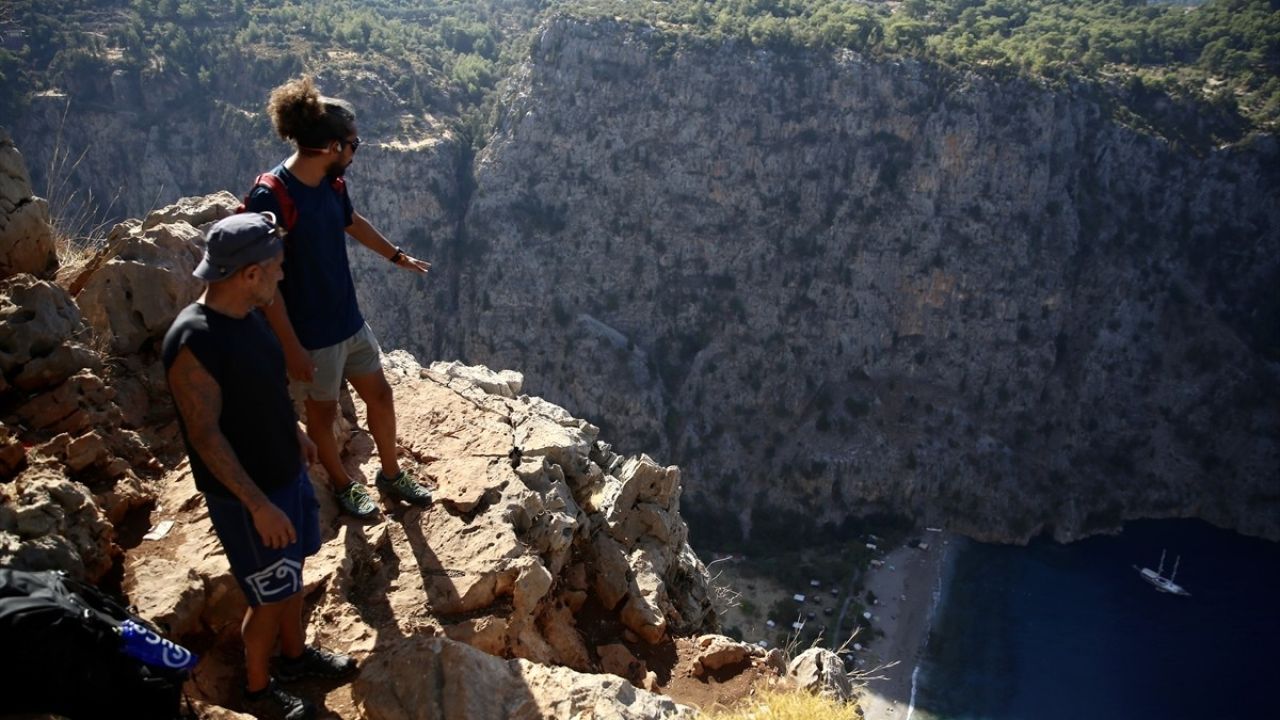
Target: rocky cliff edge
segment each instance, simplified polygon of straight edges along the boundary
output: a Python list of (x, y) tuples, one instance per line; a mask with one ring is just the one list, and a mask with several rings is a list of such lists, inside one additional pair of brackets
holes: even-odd
[[(365, 668), (352, 684), (325, 692), (323, 706), (342, 717), (683, 717), (689, 709), (648, 691), (671, 680), (674, 637), (715, 627), (706, 570), (686, 542), (687, 528), (680, 516), (680, 469), (659, 466), (646, 456), (621, 457), (598, 439), (598, 428), (539, 398), (521, 395), (521, 375), (444, 362), (423, 368), (405, 352), (386, 356), (388, 375), (397, 397), (402, 462), (434, 486), (435, 503), (426, 509), (387, 506), (367, 525), (339, 515), (329, 492), (319, 492), (325, 545), (305, 570), (309, 640), (353, 653)], [(169, 322), (201, 289), (189, 273), (199, 259), (202, 228), (231, 212), (237, 199), (222, 194), (191, 198), (117, 227), (77, 273), (58, 273), (59, 284), (22, 271), (0, 282), (0, 564), (34, 569), (57, 568), (92, 581), (118, 586), (145, 616), (204, 657), (188, 690), (214, 714), (233, 715), (241, 680), (237, 632), (244, 607), (188, 469), (156, 349)], [(345, 396), (339, 434), (352, 475), (366, 483), (377, 469), (371, 438), (357, 423), (359, 403)], [(323, 490), (324, 472), (316, 468), (312, 480)]]

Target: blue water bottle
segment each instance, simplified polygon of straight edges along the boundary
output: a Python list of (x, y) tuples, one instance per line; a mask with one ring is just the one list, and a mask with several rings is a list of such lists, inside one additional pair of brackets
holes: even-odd
[(120, 627), (120, 633), (123, 641), (122, 652), (152, 667), (183, 671), (188, 671), (196, 665), (198, 657), (185, 648), (176, 644), (145, 627), (131, 620), (125, 620)]

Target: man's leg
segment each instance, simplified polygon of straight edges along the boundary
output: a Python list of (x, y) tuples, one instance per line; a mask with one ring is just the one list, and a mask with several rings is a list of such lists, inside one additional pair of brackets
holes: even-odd
[(286, 610), (286, 606), (294, 597), (298, 598), (300, 610), (301, 592), (288, 600), (248, 607), (242, 623), (242, 636), (245, 649), (247, 688), (251, 693), (265, 689), (270, 681), (269, 661), (277, 639), (281, 635), (282, 625), (282, 618)]
[(378, 452), (381, 468), (374, 482), (384, 494), (389, 493), (407, 502), (420, 506), (430, 505), (431, 499), (430, 492), (400, 470), (397, 454), (396, 419), (393, 392), (382, 369), (380, 348), (371, 330), (366, 324), (352, 339), (348, 345), (349, 353), (344, 370), (347, 378), (366, 406), (368, 427)]
[(378, 452), (383, 476), (387, 478), (395, 478), (400, 472), (397, 454), (396, 429), (396, 421), (393, 392), (383, 373), (381, 369), (374, 372), (347, 378), (367, 407), (367, 424)]
[(309, 398), (304, 401), (306, 414), (306, 426), (307, 434), (316, 445), (319, 459), (329, 478), (330, 485), (335, 492), (340, 492), (349, 486), (352, 481), (342, 463), (334, 431), (334, 426), (338, 411), (338, 401), (314, 400)]
[(295, 658), (301, 655), (305, 648), (305, 630), (303, 624), (303, 592), (298, 592), (280, 604), (283, 606), (280, 622), (280, 635), (281, 655), (287, 658)]

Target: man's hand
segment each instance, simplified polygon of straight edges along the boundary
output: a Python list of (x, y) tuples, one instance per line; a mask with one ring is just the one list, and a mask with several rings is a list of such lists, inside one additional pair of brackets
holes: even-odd
[(399, 260), (396, 263), (397, 266), (420, 274), (426, 274), (431, 267), (431, 263), (426, 261), (415, 258), (406, 253), (402, 253)]
[(296, 542), (297, 538), (294, 526), (284, 512), (270, 502), (263, 502), (252, 514), (255, 527), (267, 547), (274, 549), (281, 549)]
[(318, 448), (305, 432), (298, 428), (297, 430), (298, 440), (304, 465), (308, 467), (318, 462)]
[(315, 366), (309, 353), (299, 344), (285, 351), (286, 366), (288, 375), (291, 379), (304, 382), (310, 382), (314, 380), (315, 372)]

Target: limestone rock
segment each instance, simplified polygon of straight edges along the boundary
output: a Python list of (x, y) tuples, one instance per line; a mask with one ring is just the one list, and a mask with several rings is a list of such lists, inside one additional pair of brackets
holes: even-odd
[(56, 385), (84, 366), (97, 367), (97, 356), (74, 342), (87, 334), (88, 329), (76, 304), (62, 288), (27, 274), (22, 274), (0, 281), (0, 371), (10, 382), (28, 391)]
[(590, 564), (588, 572), (595, 594), (606, 609), (613, 609), (630, 591), (630, 577), (632, 572), (623, 546), (603, 532), (596, 535), (589, 549)]
[(607, 675), (586, 675), (567, 668), (548, 667), (521, 660), (502, 660), (461, 644), (438, 638), (409, 637), (388, 642), (374, 654), (351, 685), (351, 697), (369, 720), (469, 720), (476, 717), (497, 720), (539, 720), (550, 717), (563, 718), (607, 717), (622, 720), (656, 720), (666, 718), (693, 718), (692, 710)]
[(495, 371), (483, 366), (467, 366), (455, 361), (449, 362), (435, 362), (430, 366), (429, 371), (451, 378), (459, 378), (477, 386), (486, 392), (504, 397), (513, 399), (520, 395), (523, 384), (523, 374), (509, 370)]
[(113, 401), (114, 391), (105, 384), (102, 379), (87, 369), (75, 374), (52, 391), (38, 395), (18, 408), (17, 414), (29, 428), (46, 430), (56, 433), (78, 434), (90, 428), (111, 429), (119, 426), (122, 414)]
[(101, 435), (91, 430), (69, 442), (66, 449), (66, 464), (74, 473), (91, 466), (105, 464), (110, 457), (110, 453)]
[(697, 639), (698, 655), (694, 658), (692, 673), (698, 677), (702, 677), (709, 671), (741, 664), (755, 657), (764, 657), (764, 651), (757, 646), (739, 641), (720, 635), (705, 635)]
[[(420, 371), (410, 358), (399, 357), (388, 376), (397, 397), (402, 464), (419, 477), (436, 482), (438, 502), (427, 508), (407, 508), (391, 502), (366, 526), (338, 515), (317, 473), (325, 545), (307, 563), (304, 578), (313, 615), (325, 620), (311, 627), (316, 640), (350, 650), (367, 663), (393, 662), (399, 652), (431, 636), (440, 648), (457, 648), (453, 640), (494, 656), (521, 658), (523, 678), (540, 667), (523, 661), (588, 670), (599, 667), (575, 615), (590, 601), (608, 609), (626, 630), (627, 642), (657, 642), (671, 626), (690, 625), (680, 608), (701, 603), (707, 580), (692, 578), (697, 566), (681, 564), (688, 549), (684, 532), (666, 533), (676, 545), (665, 549), (646, 523), (619, 510), (617, 521), (645, 529), (639, 537), (620, 542), (609, 535), (601, 513), (585, 513), (561, 463), (578, 466), (583, 487), (620, 482), (606, 475), (589, 455), (607, 459), (594, 442), (595, 429), (543, 400), (500, 398), (461, 378)], [(175, 521), (167, 537), (143, 543), (147, 553), (126, 563), (126, 589), (145, 614), (178, 634), (229, 633), (244, 605), (214, 538), (188, 469), (179, 466), (164, 476), (151, 521)], [(546, 682), (568, 683), (578, 695), (539, 690), (532, 701), (532, 716), (564, 716), (590, 704), (587, 715), (638, 712), (680, 716), (672, 704), (641, 702), (631, 710), (613, 707), (647, 698), (629, 684), (594, 675), (590, 682), (553, 675)], [(358, 400), (345, 413), (352, 424), (344, 461), (353, 478), (371, 478), (380, 465), (372, 442), (357, 422), (365, 410)], [(380, 684), (376, 690), (351, 689), (350, 698), (370, 717), (411, 717)], [(568, 429), (561, 446), (546, 445), (540, 455), (513, 454), (519, 426)], [(84, 431), (64, 437), (47, 455), (93, 463), (100, 448)], [(642, 685), (646, 672), (614, 649), (604, 653), (611, 667)], [(217, 682), (202, 684), (201, 697), (212, 702), (230, 702)], [(125, 472), (115, 488), (132, 489), (135, 476)], [(458, 700), (470, 713), (483, 712), (475, 699)], [(220, 679), (226, 668), (210, 666), (201, 676)], [(393, 691), (413, 693), (406, 679), (396, 679)], [(643, 519), (652, 503), (645, 502), (631, 509)]]
[(95, 500), (105, 515), (113, 525), (120, 523), (134, 510), (153, 505), (156, 499), (154, 484), (145, 482), (129, 467), (128, 463), (119, 458), (115, 458), (103, 469), (103, 474), (113, 481), (108, 487), (96, 487)]
[(0, 128), (0, 280), (22, 272), (41, 277), (46, 276), (56, 268), (57, 260), (47, 201), (33, 196), (25, 162), (6, 131)]
[(22, 464), (26, 461), (27, 453), (26, 447), (14, 434), (10, 428), (0, 422), (0, 482), (6, 482), (12, 478)]
[(200, 229), (230, 215), (241, 201), (226, 190), (209, 195), (203, 196), (185, 197), (164, 208), (149, 213), (141, 224), (141, 229), (145, 231), (161, 225), (184, 224)]
[(0, 503), (10, 511), (0, 517), (0, 564), (31, 570), (60, 569), (77, 578), (95, 581), (111, 567), (115, 553), (114, 530), (95, 503), (91, 492), (81, 484), (68, 479), (53, 465), (38, 465), (26, 469), (10, 483), (0, 484)]
[(848, 701), (852, 696), (853, 690), (851, 682), (845, 670), (843, 661), (833, 652), (817, 647), (808, 649), (792, 660), (788, 667), (788, 676), (801, 688), (842, 701)]
[(611, 643), (597, 647), (597, 652), (600, 658), (600, 666), (602, 671), (616, 675), (638, 686), (642, 685), (647, 669), (643, 663), (622, 643)]
[(624, 484), (636, 486), (634, 496), (636, 500), (654, 503), (663, 508), (669, 508), (680, 487), (680, 472), (677, 466), (661, 467), (645, 454), (638, 457), (627, 459), (617, 475)]
[(531, 457), (543, 456), (563, 469), (567, 478), (584, 475), (590, 463), (589, 456), (599, 430), (587, 422), (573, 418), (562, 408), (555, 406), (540, 398), (531, 398), (526, 396), (513, 401), (511, 416), (514, 429), (514, 445), (521, 450), (522, 456)]
[(665, 634), (667, 627), (667, 615), (663, 607), (667, 600), (665, 584), (661, 576), (661, 570), (653, 564), (658, 558), (643, 549), (632, 554), (630, 565), (634, 569), (628, 599), (620, 615), (623, 624), (638, 635), (648, 644), (657, 644)]
[(591, 657), (581, 634), (576, 627), (573, 610), (567, 604), (555, 603), (547, 606), (539, 619), (539, 628), (542, 635), (553, 649), (558, 662), (568, 667), (583, 672), (591, 670)]
[(77, 294), (77, 300), (89, 323), (110, 342), (114, 352), (128, 354), (161, 337), (179, 311), (202, 293), (204, 283), (190, 275), (202, 257), (202, 231), (187, 221), (206, 221), (226, 211), (234, 199), (228, 194), (203, 198), (187, 198), (150, 216), (147, 224), (117, 226), (86, 279), (77, 281), (82, 287)]

